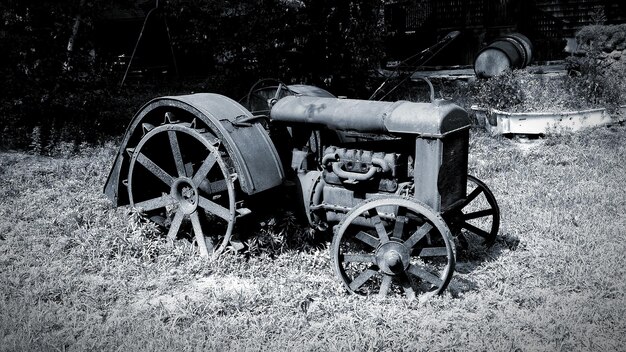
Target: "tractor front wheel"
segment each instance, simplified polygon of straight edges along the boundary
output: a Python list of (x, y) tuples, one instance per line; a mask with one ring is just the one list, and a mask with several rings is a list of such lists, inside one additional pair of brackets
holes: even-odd
[(403, 295), (410, 299), (420, 296), (420, 300), (443, 292), (451, 280), (455, 264), (455, 247), (450, 231), (441, 217), (424, 204), (402, 197), (390, 196), (367, 200), (352, 209), (338, 225), (333, 239), (331, 256), (336, 274), (350, 292), (366, 295), (375, 294), (382, 296)]

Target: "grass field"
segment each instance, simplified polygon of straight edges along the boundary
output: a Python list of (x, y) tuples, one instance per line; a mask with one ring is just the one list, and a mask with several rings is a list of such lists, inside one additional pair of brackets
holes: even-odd
[(154, 228), (137, 220), (126, 208), (116, 209), (100, 193), (117, 149), (112, 145), (49, 157), (7, 152), (0, 155), (0, 351), (121, 351), (255, 350), (264, 351), (298, 350), (345, 351), (379, 350), (540, 351), (625, 351), (626, 346), (626, 127), (616, 126), (523, 143), (513, 140), (493, 138), (474, 131), (470, 148), (470, 172), (488, 184), (497, 197), (502, 213), (501, 236), (491, 249), (459, 253), (457, 271), (447, 293), (424, 303), (395, 299), (366, 298), (347, 294), (333, 274), (327, 247), (319, 249), (305, 241), (287, 240), (288, 232), (279, 233), (268, 224), (264, 235), (270, 236), (250, 258), (227, 253), (212, 263), (195, 256), (191, 245), (181, 240), (171, 249)]

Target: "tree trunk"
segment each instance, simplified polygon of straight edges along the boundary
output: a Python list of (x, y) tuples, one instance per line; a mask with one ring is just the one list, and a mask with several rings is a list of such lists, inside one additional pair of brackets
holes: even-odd
[(72, 69), (71, 64), (71, 60), (75, 42), (79, 29), (82, 20), (81, 15), (81, 10), (84, 4), (85, 0), (80, 0), (78, 8), (78, 12), (75, 18), (73, 27), (72, 28), (72, 32), (68, 42), (66, 52), (67, 50), (67, 56), (66, 60), (63, 65), (64, 70), (69, 71)]

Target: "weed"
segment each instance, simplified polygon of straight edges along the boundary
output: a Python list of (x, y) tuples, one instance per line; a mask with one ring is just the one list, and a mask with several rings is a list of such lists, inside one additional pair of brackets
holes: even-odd
[[(483, 107), (487, 107), (512, 112), (558, 112), (603, 107), (609, 108), (610, 112), (616, 112), (620, 104), (624, 102), (626, 87), (621, 83), (622, 75), (614, 75), (601, 69), (589, 58), (579, 58), (570, 62), (572, 68), (571, 75), (560, 77), (549, 78), (532, 73), (527, 69), (509, 71), (488, 80), (477, 81), (469, 86), (473, 104)], [(623, 86), (624, 90), (615, 89)]]

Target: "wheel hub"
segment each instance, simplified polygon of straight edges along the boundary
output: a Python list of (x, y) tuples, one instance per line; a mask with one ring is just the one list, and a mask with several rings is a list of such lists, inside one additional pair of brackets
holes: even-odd
[(410, 263), (410, 252), (403, 243), (393, 240), (392, 240), (380, 246), (376, 251), (376, 259), (378, 267), (386, 274), (391, 275), (395, 275), (407, 269)]
[(171, 191), (171, 195), (178, 201), (180, 208), (186, 214), (191, 214), (197, 209), (198, 205), (198, 189), (193, 183), (191, 179), (183, 177), (178, 179), (172, 184)]

